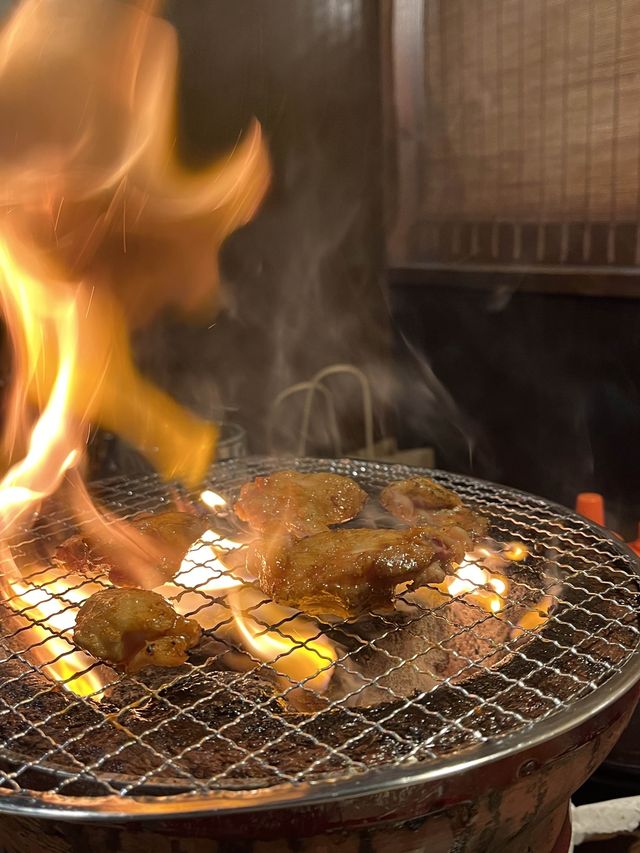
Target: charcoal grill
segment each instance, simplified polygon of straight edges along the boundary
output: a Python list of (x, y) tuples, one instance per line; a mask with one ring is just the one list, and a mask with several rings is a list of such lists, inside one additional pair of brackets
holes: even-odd
[[(323, 832), (340, 830), (345, 845), (398, 843), (387, 849), (429, 850), (500, 850), (550, 849), (563, 828), (569, 797), (613, 745), (636, 704), (640, 674), (637, 561), (631, 551), (604, 530), (562, 508), (526, 494), (470, 478), (371, 461), (242, 459), (219, 464), (211, 471), (210, 487), (231, 502), (245, 480), (286, 467), (305, 471), (328, 470), (355, 478), (373, 497), (389, 481), (423, 473), (453, 489), (491, 521), (490, 537), (498, 542), (518, 541), (528, 548), (527, 560), (509, 565), (510, 596), (497, 617), (464, 599), (425, 603), (409, 593), (400, 591), (394, 612), (371, 613), (363, 620), (317, 621), (317, 636), (329, 637), (339, 652), (326, 695), (317, 696), (307, 683), (275, 679), (271, 668), (250, 654), (254, 669), (230, 670), (227, 656), (248, 655), (223, 629), (232, 619), (224, 598), (200, 588), (193, 616), (214, 605), (222, 615), (184, 667), (124, 677), (95, 662), (88, 668), (110, 681), (102, 697), (74, 695), (48, 678), (35, 653), (45, 642), (24, 629), (34, 608), (17, 606), (4, 602), (0, 688), (0, 812), (16, 817), (115, 827), (136, 833), (168, 832), (181, 839), (262, 839), (260, 850), (280, 849), (278, 838), (298, 838), (296, 849), (321, 850)], [(150, 477), (105, 481), (94, 489), (99, 499), (122, 517), (159, 510), (177, 499), (201, 506), (200, 499)], [(39, 565), (28, 580), (46, 589), (49, 577), (63, 578), (63, 570), (46, 561), (56, 544), (73, 529), (65, 513), (53, 505), (45, 507), (35, 527), (11, 548), (18, 565)], [(519, 614), (543, 595), (553, 602), (539, 627), (516, 631)], [(226, 537), (242, 535), (240, 524), (225, 507), (212, 515), (211, 526)], [(446, 665), (438, 664), (442, 633), (434, 640), (432, 626), (446, 627)], [(286, 636), (293, 613), (266, 628)], [(387, 523), (373, 505), (364, 523)], [(411, 625), (410, 653), (396, 640)], [(250, 608), (258, 623), (263, 598)], [(77, 592), (87, 581), (75, 578), (69, 586)], [(90, 583), (105, 584), (107, 578), (95, 576)], [(61, 599), (60, 611), (74, 607)]]

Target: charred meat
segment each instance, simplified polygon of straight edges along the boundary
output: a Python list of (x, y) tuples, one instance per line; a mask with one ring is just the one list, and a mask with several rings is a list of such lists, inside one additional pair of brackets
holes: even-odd
[(470, 543), (487, 534), (488, 524), (486, 519), (465, 506), (458, 495), (427, 477), (416, 477), (388, 484), (379, 495), (380, 504), (391, 514), (408, 525), (427, 525), (441, 527), (458, 527), (469, 535)]
[(259, 533), (285, 533), (295, 538), (301, 538), (327, 531), (331, 525), (336, 525), (354, 518), (361, 510), (367, 499), (367, 494), (350, 478), (330, 473), (302, 473), (286, 470), (264, 477), (257, 477), (254, 481), (243, 486), (234, 508), (237, 515)]
[(201, 517), (184, 512), (168, 511), (155, 514), (141, 514), (130, 521), (118, 525), (118, 531), (110, 535), (108, 527), (103, 537), (96, 541), (90, 541), (82, 535), (72, 536), (58, 547), (54, 556), (55, 562), (68, 570), (86, 574), (106, 574), (115, 586), (152, 589), (164, 583), (171, 581), (178, 571), (189, 548), (200, 537), (207, 527), (207, 522)]
[(464, 557), (466, 541), (455, 528), (416, 527), (404, 530), (376, 529), (347, 529), (323, 532), (297, 541), (285, 536), (266, 537), (251, 544), (248, 551), (247, 568), (257, 577), (261, 589), (276, 601), (312, 613), (345, 616), (359, 615), (372, 609), (389, 607), (396, 586), (409, 582), (412, 588), (442, 581), (451, 564), (459, 562)]
[(160, 595), (151, 591), (128, 589), (108, 589), (95, 593), (82, 604), (77, 615), (74, 636), (75, 643), (98, 659), (115, 665), (133, 674), (149, 666), (164, 667), (176, 667), (187, 660), (187, 651), (198, 643), (201, 635), (201, 628), (196, 622), (178, 615), (170, 604)]

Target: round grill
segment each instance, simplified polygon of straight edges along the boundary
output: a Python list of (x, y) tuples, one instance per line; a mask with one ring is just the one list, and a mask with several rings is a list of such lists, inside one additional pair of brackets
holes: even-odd
[[(396, 465), (352, 460), (288, 460), (252, 459), (223, 463), (212, 469), (209, 486), (231, 503), (243, 482), (286, 467), (304, 471), (327, 470), (355, 478), (374, 499), (365, 524), (385, 523), (375, 509), (375, 495), (390, 481), (423, 474), (456, 491), (469, 506), (490, 518), (493, 541), (524, 543), (529, 556), (508, 566), (509, 594), (497, 615), (461, 598), (442, 597), (437, 603), (400, 590), (393, 612), (370, 613), (365, 619), (324, 622), (304, 617), (316, 632), (297, 642), (297, 649), (328, 637), (337, 652), (318, 667), (333, 677), (324, 695), (316, 694), (311, 677), (300, 683), (262, 662), (228, 630), (234, 616), (225, 598), (203, 585), (190, 592), (188, 615), (197, 618), (215, 606), (218, 617), (186, 666), (125, 677), (96, 662), (88, 670), (108, 677), (103, 696), (77, 696), (52, 681), (38, 654), (53, 638), (70, 641), (69, 631), (56, 630), (50, 611), (45, 622), (29, 603), (5, 602), (0, 670), (1, 809), (72, 811), (80, 801), (83, 813), (166, 814), (168, 810), (221, 810), (327, 799), (342, 791), (366, 793), (415, 780), (436, 780), (515, 753), (576, 727), (624, 694), (640, 677), (637, 562), (629, 549), (584, 519), (538, 498), (470, 478)], [(41, 587), (60, 613), (74, 610), (73, 597), (85, 583), (74, 579), (69, 593), (55, 599), (65, 571), (47, 561), (56, 543), (74, 531), (62, 512), (51, 506), (26, 538), (11, 549), (18, 564), (40, 566), (28, 581)], [(125, 518), (142, 511), (161, 511), (177, 499), (199, 504), (198, 496), (172, 490), (153, 476), (134, 481), (108, 480), (95, 489), (99, 500)], [(244, 616), (288, 641), (297, 615), (289, 611), (274, 623), (263, 621), (265, 598), (258, 592)], [(224, 509), (210, 523), (223, 537), (232, 538), (242, 526)], [(524, 610), (539, 607), (546, 600), (540, 623), (517, 629)], [(33, 638), (33, 621), (46, 629), (45, 637)], [(73, 651), (68, 645), (57, 655), (61, 661)], [(107, 585), (105, 576), (90, 581)], [(176, 590), (176, 604), (186, 593)]]

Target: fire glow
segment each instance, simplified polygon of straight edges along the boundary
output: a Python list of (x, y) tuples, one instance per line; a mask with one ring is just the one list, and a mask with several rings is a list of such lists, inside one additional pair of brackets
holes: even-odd
[[(235, 565), (232, 557), (242, 543), (221, 536), (209, 529), (188, 552), (173, 583), (185, 591), (177, 597), (176, 608), (185, 615), (192, 609), (203, 628), (212, 630), (214, 635), (230, 634), (232, 641), (248, 652), (246, 669), (261, 662), (267, 664), (278, 676), (285, 690), (294, 683), (301, 683), (305, 689), (320, 693), (325, 691), (330, 681), (337, 656), (336, 648), (319, 630), (317, 623), (267, 599), (246, 573), (242, 561)], [(219, 509), (226, 507), (226, 499), (206, 489), (200, 499), (207, 505)], [(222, 598), (224, 604), (211, 604), (211, 598)]]
[[(213, 458), (218, 427), (191, 414), (138, 373), (131, 351), (129, 334), (167, 309), (206, 323), (216, 300), (218, 250), (227, 236), (253, 217), (268, 187), (271, 166), (257, 121), (225, 158), (196, 172), (183, 167), (176, 156), (178, 38), (170, 24), (155, 15), (155, 0), (142, 0), (129, 4), (107, 0), (22, 0), (0, 32), (0, 259), (0, 305), (11, 345), (11, 376), (6, 398), (2, 448), (5, 472), (0, 478), (0, 532), (3, 554), (2, 590), (9, 606), (26, 625), (30, 656), (50, 675), (81, 696), (93, 695), (100, 686), (92, 673), (70, 677), (87, 669), (88, 656), (74, 652), (68, 641), (76, 607), (91, 593), (82, 584), (75, 599), (62, 579), (49, 578), (35, 585), (23, 577), (8, 553), (7, 542), (82, 463), (91, 425), (100, 425), (134, 445), (165, 478), (198, 483)], [(92, 524), (99, 527), (96, 508)]]
[(528, 555), (528, 550), (523, 543), (513, 542), (496, 549), (485, 546), (479, 546), (466, 556), (465, 560), (456, 568), (454, 574), (447, 577), (438, 586), (439, 591), (453, 598), (463, 596), (492, 614), (497, 615), (503, 610), (508, 600), (510, 585), (504, 571), (509, 563), (523, 561)]
[[(284, 690), (301, 683), (301, 690), (323, 693), (330, 682), (337, 654), (334, 646), (320, 631), (316, 623), (266, 599), (239, 567), (232, 564), (234, 552), (243, 544), (208, 529), (189, 549), (173, 582), (156, 590), (173, 603), (178, 612), (196, 619), (214, 638), (240, 650), (231, 657), (236, 669), (251, 669), (262, 664), (271, 668)], [(35, 584), (26, 580), (10, 579), (7, 603), (14, 612), (27, 641), (29, 653), (43, 673), (74, 694), (99, 701), (106, 683), (104, 667), (96, 668), (97, 662), (89, 655), (74, 648), (71, 637), (78, 608), (91, 594), (105, 587), (85, 579), (50, 575)]]
[[(222, 663), (233, 669), (247, 670), (266, 665), (294, 704), (304, 692), (321, 694), (326, 692), (334, 673), (339, 651), (313, 620), (267, 599), (246, 573), (242, 551), (244, 543), (209, 529), (189, 549), (173, 581), (157, 589), (184, 615), (194, 617), (213, 639), (223, 643)], [(35, 648), (42, 671), (76, 694), (99, 700), (106, 683), (99, 673), (106, 670), (89, 656), (75, 650), (69, 640), (78, 606), (100, 586), (90, 581), (66, 576), (48, 579), (36, 586), (25, 581), (11, 581), (12, 594), (7, 603), (18, 613)], [(463, 597), (498, 617), (508, 601), (509, 583), (505, 571), (509, 562), (527, 557), (527, 549), (520, 542), (500, 546), (480, 545), (437, 589), (450, 598)], [(547, 619), (552, 602), (544, 602), (524, 615), (512, 636), (539, 629)], [(201, 502), (223, 513), (227, 505), (225, 499), (207, 490), (201, 494)]]
[(453, 598), (466, 595), (484, 607), (488, 612), (499, 613), (504, 607), (508, 590), (508, 582), (505, 578), (491, 575), (473, 561), (465, 561), (455, 570), (455, 575), (445, 580), (441, 586)]
[(101, 587), (75, 578), (76, 585), (68, 578), (62, 579), (49, 576), (36, 584), (27, 580), (10, 580), (7, 602), (15, 613), (28, 654), (36, 661), (39, 668), (50, 679), (60, 683), (63, 688), (78, 696), (89, 697), (98, 702), (101, 698), (106, 679), (97, 671), (95, 660), (89, 655), (75, 649), (71, 636), (78, 608), (86, 598)]
[(194, 173), (182, 167), (175, 157), (178, 38), (170, 25), (153, 14), (155, 4), (147, 0), (131, 6), (110, 0), (23, 0), (0, 34), (0, 127), (12, 129), (0, 138), (0, 302), (12, 344), (13, 362), (3, 448), (9, 467), (0, 484), (0, 532), (4, 537), (61, 484), (66, 472), (81, 462), (91, 424), (98, 424), (119, 435), (146, 454), (163, 476), (197, 483), (213, 458), (217, 428), (188, 412), (137, 373), (129, 343), (130, 330), (146, 324), (169, 305), (182, 314), (206, 318), (217, 282), (216, 255), (225, 237), (252, 217), (266, 190), (271, 169), (257, 122), (225, 160)]
[[(106, 0), (23, 0), (0, 35), (0, 126), (11, 130), (0, 137), (0, 303), (12, 346), (12, 372), (2, 444), (7, 470), (0, 480), (0, 536), (4, 543), (69, 476), (78, 476), (91, 426), (97, 424), (121, 436), (147, 456), (163, 477), (198, 484), (212, 458), (218, 429), (186, 411), (139, 374), (130, 349), (130, 334), (169, 307), (188, 317), (205, 318), (217, 285), (217, 251), (227, 236), (253, 217), (267, 189), (271, 168), (259, 125), (255, 123), (222, 162), (191, 173), (175, 157), (176, 121), (177, 39), (172, 27), (153, 14), (155, 4), (149, 0), (128, 4)], [(184, 615), (193, 615), (208, 633), (238, 648), (234, 666), (270, 667), (285, 689), (296, 683), (317, 694), (327, 690), (339, 653), (317, 622), (265, 598), (235, 556), (242, 544), (209, 529), (189, 550), (174, 580), (158, 589)], [(78, 696), (100, 699), (107, 675), (90, 656), (75, 649), (70, 638), (78, 607), (101, 586), (85, 580), (37, 573), (38, 583), (23, 577), (9, 558), (2, 583), (6, 601), (27, 643), (25, 651), (47, 676)], [(491, 553), (471, 555), (441, 587), (449, 596), (469, 598), (496, 615), (502, 611), (509, 592), (509, 581), (491, 563)], [(96, 508), (75, 513), (84, 534), (108, 524)], [(121, 524), (120, 542), (130, 564), (147, 556)], [(213, 512), (226, 508), (225, 498), (207, 489), (200, 498)], [(517, 542), (502, 554), (506, 561), (525, 558), (526, 551)], [(78, 486), (74, 511), (85, 499)]]

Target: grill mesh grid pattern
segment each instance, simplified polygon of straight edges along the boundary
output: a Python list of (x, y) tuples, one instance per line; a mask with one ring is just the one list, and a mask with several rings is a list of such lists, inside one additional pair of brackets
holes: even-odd
[[(444, 759), (454, 762), (461, 752), (494, 746), (508, 732), (528, 732), (547, 717), (570, 714), (577, 701), (597, 690), (624, 665), (638, 667), (637, 588), (635, 562), (630, 553), (583, 520), (541, 500), (473, 479), (425, 471), (490, 518), (495, 541), (522, 541), (530, 551), (527, 560), (509, 567), (511, 593), (500, 618), (502, 627), (516, 625), (517, 599), (535, 601), (544, 593), (553, 596), (554, 606), (542, 630), (507, 639), (508, 656), (496, 664), (495, 655), (506, 647), (490, 629), (483, 649), (465, 652), (467, 638), (497, 623), (491, 614), (470, 606), (467, 619), (452, 621), (450, 600), (428, 608), (413, 596), (400, 596), (401, 620), (392, 613), (370, 614), (363, 634), (361, 619), (327, 625), (288, 611), (274, 623), (266, 597), (254, 586), (242, 615), (274, 638), (289, 639), (302, 617), (312, 629), (293, 649), (314, 649), (325, 634), (337, 648), (337, 660), (319, 659), (317, 670), (335, 670), (328, 692), (320, 699), (313, 689), (316, 670), (301, 683), (288, 676), (284, 650), (272, 667), (259, 661), (232, 629), (233, 613), (224, 594), (211, 591), (209, 582), (168, 594), (177, 604), (188, 595), (186, 614), (206, 621), (205, 642), (184, 667), (125, 677), (94, 661), (83, 672), (98, 673), (111, 682), (101, 703), (60, 690), (47, 678), (41, 661), (65, 660), (73, 651), (68, 632), (52, 624), (65, 612), (73, 613), (79, 592), (108, 584), (104, 576), (64, 578), (69, 590), (61, 597), (55, 582), (65, 573), (47, 561), (28, 578), (54, 606), (46, 619), (25, 600), (4, 603), (0, 677), (1, 785), (15, 792), (35, 788), (70, 797), (80, 794), (135, 796), (143, 794), (255, 789), (318, 779), (348, 779), (382, 767)], [(258, 459), (227, 462), (212, 470), (210, 486), (231, 501), (245, 480), (289, 466), (305, 471), (325, 469), (355, 477), (373, 497), (389, 481), (415, 475), (416, 469), (370, 462), (301, 460), (284, 462)], [(176, 494), (151, 475), (133, 482), (109, 481), (98, 487), (99, 500), (124, 517), (169, 506)], [(19, 564), (47, 553), (71, 529), (65, 515), (51, 511), (12, 551)], [(438, 639), (420, 631), (422, 625), (446, 627), (447, 646), (455, 649), (447, 669), (437, 668)], [(224, 510), (212, 526), (231, 539), (242, 527)], [(377, 669), (373, 673), (354, 663), (362, 653), (374, 655)], [(406, 653), (396, 639), (409, 629), (413, 642)], [(418, 680), (414, 692), (397, 687), (410, 677)], [(33, 636), (32, 621), (47, 628), (43, 637)], [(436, 683), (435, 689), (424, 689), (425, 677)], [(250, 660), (254, 671), (237, 671)], [(370, 708), (366, 696), (376, 696)]]

